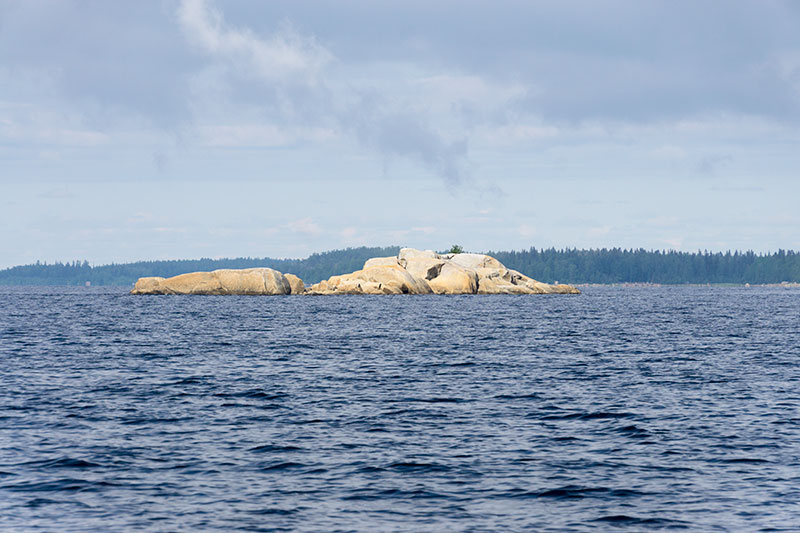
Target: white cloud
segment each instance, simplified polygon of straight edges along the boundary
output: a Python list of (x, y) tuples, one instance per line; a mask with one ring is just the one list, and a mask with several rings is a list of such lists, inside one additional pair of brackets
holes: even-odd
[[(18, 106), (13, 110), (14, 118), (9, 117), (3, 118), (0, 122), (0, 141), (19, 143), (31, 143), (37, 145), (52, 145), (86, 147), (94, 147), (106, 145), (112, 140), (108, 134), (99, 131), (73, 126), (77, 119), (66, 117), (64, 113), (51, 113), (27, 106)], [(10, 114), (12, 110), (5, 110)]]
[(51, 199), (71, 199), (75, 197), (71, 190), (67, 187), (62, 187), (58, 188), (50, 189), (39, 194), (38, 197), (42, 198)]
[(358, 233), (358, 229), (354, 227), (345, 227), (347, 228), (343, 228), (340, 232), (340, 236), (346, 239), (351, 239), (355, 237)]
[(650, 151), (650, 154), (654, 157), (660, 159), (672, 160), (677, 159), (682, 159), (686, 157), (687, 153), (685, 149), (679, 146), (673, 145), (662, 145)]
[(248, 72), (252, 72), (264, 80), (270, 82), (282, 82), (290, 79), (313, 83), (317, 80), (323, 67), (333, 58), (330, 52), (316, 42), (315, 38), (301, 36), (287, 23), (277, 32), (266, 38), (258, 36), (248, 29), (232, 28), (226, 25), (220, 12), (210, 7), (205, 0), (183, 0), (178, 10), (179, 21), (189, 40), (213, 56), (229, 60)]
[(607, 225), (602, 226), (597, 226), (588, 228), (586, 232), (589, 237), (594, 238), (605, 236), (611, 232), (612, 228)]
[(322, 228), (309, 217), (304, 218), (292, 221), (286, 224), (285, 227), (291, 231), (297, 233), (315, 236), (322, 234), (323, 232)]
[[(418, 83), (395, 79), (387, 80), (366, 68), (367, 76), (359, 81), (348, 76), (348, 71), (314, 36), (302, 35), (286, 22), (273, 34), (257, 33), (246, 27), (234, 27), (226, 23), (222, 15), (204, 0), (183, 0), (178, 10), (178, 20), (188, 40), (206, 54), (212, 63), (194, 76), (191, 84), (195, 101), (192, 106), (201, 125), (200, 136), (214, 146), (282, 146), (290, 142), (293, 134), (301, 138), (306, 131), (315, 142), (342, 132), (386, 158), (398, 157), (420, 164), (440, 177), (450, 186), (464, 183), (467, 144), (465, 131), (452, 125), (451, 114), (440, 112), (442, 98), (448, 101), (454, 97), (445, 94), (449, 88), (465, 85), (455, 97), (485, 107), (482, 98), (506, 99), (519, 92), (517, 87), (502, 91), (476, 77), (435, 77)], [(223, 125), (218, 118), (250, 116), (250, 121)], [(296, 132), (288, 132), (276, 124), (290, 124)], [(261, 126), (252, 124), (253, 118), (266, 124)], [(451, 111), (449, 103), (444, 110)]]
[(522, 224), (517, 227), (517, 233), (521, 236), (526, 238), (531, 237), (537, 234), (537, 229), (527, 224)]
[(420, 227), (413, 227), (411, 230), (412, 232), (421, 233), (425, 235), (429, 235), (435, 233), (436, 229), (435, 227), (431, 226), (422, 226)]
[(484, 112), (504, 107), (526, 95), (529, 91), (525, 86), (519, 83), (511, 83), (505, 84), (491, 81), (481, 76), (452, 73), (420, 77), (412, 80), (409, 89), (424, 96), (424, 101), (427, 105), (444, 112), (452, 113), (459, 110), (460, 106), (469, 106), (474, 109)]
[(283, 147), (301, 141), (323, 142), (338, 137), (333, 130), (325, 128), (285, 128), (269, 124), (232, 124), (228, 125), (206, 125), (199, 128), (200, 141), (203, 145), (221, 147)]

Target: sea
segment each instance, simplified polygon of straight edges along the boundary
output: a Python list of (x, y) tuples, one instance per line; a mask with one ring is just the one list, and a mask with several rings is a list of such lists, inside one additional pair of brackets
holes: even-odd
[(800, 290), (777, 287), (600, 287), (586, 287), (581, 295), (361, 296), (130, 296), (124, 288), (0, 287), (0, 531), (631, 531), (800, 531)]

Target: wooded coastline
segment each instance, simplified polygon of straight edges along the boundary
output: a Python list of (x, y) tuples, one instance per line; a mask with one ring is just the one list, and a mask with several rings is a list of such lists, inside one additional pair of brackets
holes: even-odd
[[(520, 251), (487, 251), (508, 267), (547, 283), (562, 282), (574, 284), (646, 283), (653, 284), (778, 284), (782, 282), (800, 282), (800, 252), (779, 250), (775, 252), (760, 254), (752, 252), (687, 252), (633, 249), (531, 249)], [(334, 275), (350, 272), (359, 268), (371, 257), (396, 255), (401, 247), (358, 247), (313, 254), (305, 259), (248, 258), (149, 261), (93, 266), (84, 260), (62, 263), (38, 263), (13, 267), (0, 271), (0, 285), (97, 285), (132, 286), (138, 278), (149, 276), (172, 276), (188, 272), (263, 267), (295, 273), (308, 283), (315, 283)]]

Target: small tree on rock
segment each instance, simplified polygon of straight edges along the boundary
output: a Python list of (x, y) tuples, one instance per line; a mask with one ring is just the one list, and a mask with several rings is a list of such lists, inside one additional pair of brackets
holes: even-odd
[(459, 254), (464, 252), (464, 251), (463, 247), (457, 244), (453, 244), (447, 253), (452, 254)]

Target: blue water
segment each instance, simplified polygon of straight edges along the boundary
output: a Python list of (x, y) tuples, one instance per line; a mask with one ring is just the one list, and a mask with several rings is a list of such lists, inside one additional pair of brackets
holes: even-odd
[(130, 296), (118, 289), (12, 288), (0, 288), (0, 529), (18, 531), (212, 530), (511, 531), (526, 529), (576, 531), (683, 529), (709, 531), (800, 531), (800, 291), (777, 288), (588, 288), (579, 296), (212, 297)]

